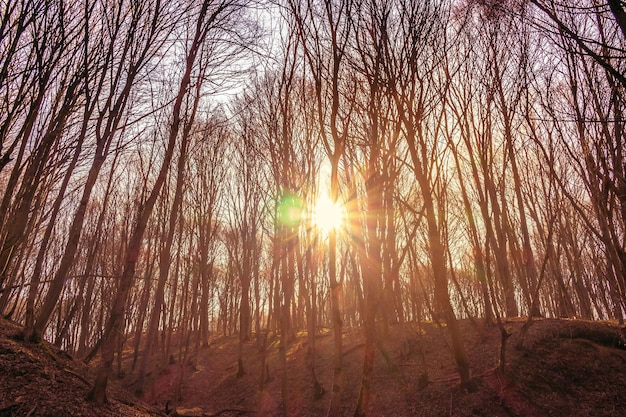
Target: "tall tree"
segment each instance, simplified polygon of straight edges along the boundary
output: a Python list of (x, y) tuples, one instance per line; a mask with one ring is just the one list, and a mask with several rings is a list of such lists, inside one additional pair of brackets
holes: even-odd
[[(40, 341), (62, 290), (64, 281), (73, 264), (77, 252), (88, 203), (102, 167), (105, 161), (114, 138), (125, 115), (125, 109), (128, 104), (133, 89), (142, 70), (160, 50), (162, 44), (174, 26), (175, 17), (167, 13), (165, 7), (158, 2), (152, 7), (146, 7), (137, 0), (132, 0), (127, 3), (116, 4), (106, 11), (105, 19), (109, 19), (113, 24), (113, 30), (108, 34), (103, 34), (108, 50), (103, 59), (104, 63), (94, 82), (98, 87), (93, 91), (86, 87), (85, 94), (89, 101), (85, 111), (85, 121), (82, 126), (81, 137), (87, 134), (88, 122), (95, 108), (96, 100), (101, 99), (106, 110), (99, 112), (95, 127), (96, 144), (93, 159), (85, 183), (80, 201), (73, 218), (64, 253), (33, 326), (25, 329), (25, 337), (33, 341)], [(101, 98), (102, 88), (107, 80), (109, 91)], [(89, 26), (90, 16), (86, 9), (85, 29)], [(116, 75), (108, 80), (108, 75), (112, 69)], [(89, 44), (90, 38), (85, 34), (85, 44)], [(144, 32), (138, 32), (142, 27)], [(120, 59), (116, 61), (118, 55)]]
[(445, 200), (443, 194), (437, 199), (436, 189), (441, 190), (440, 163), (442, 157), (437, 154), (443, 112), (441, 91), (445, 92), (445, 87), (438, 88), (442, 59), (440, 54), (447, 50), (446, 25), (447, 4), (431, 5), (417, 5), (410, 2), (402, 2), (400, 8), (401, 12), (398, 24), (398, 35), (394, 41), (388, 36), (387, 47), (391, 54), (387, 59), (386, 68), (389, 93), (396, 105), (398, 115), (404, 127), (405, 143), (408, 148), (412, 171), (419, 186), (427, 225), (428, 247), (434, 281), (434, 295), (436, 311), (444, 314), (452, 342), (452, 348), (462, 386), (468, 386), (470, 381), (469, 365), (454, 310), (449, 297), (445, 243), (443, 235), (445, 228)]
[[(346, 86), (342, 79), (350, 81), (349, 77), (343, 77), (346, 67), (346, 51), (353, 32), (352, 16), (354, 4), (352, 0), (342, 0), (338, 2), (327, 0), (316, 2), (308, 2), (304, 5), (298, 2), (288, 1), (287, 6), (291, 14), (293, 29), (301, 40), (305, 61), (314, 83), (319, 127), (322, 143), (327, 154), (331, 165), (330, 182), (330, 198), (333, 203), (337, 204), (339, 193), (339, 164), (345, 149), (351, 123), (351, 103), (343, 101), (342, 96)], [(330, 294), (334, 337), (334, 372), (332, 392), (328, 416), (338, 416), (343, 382), (342, 359), (343, 354), (342, 343), (342, 330), (343, 326), (340, 303), (342, 289), (337, 274), (337, 238), (335, 229), (329, 232), (329, 269)]]
[[(201, 48), (210, 33), (216, 32), (220, 33), (226, 23), (238, 10), (240, 5), (234, 1), (224, 0), (218, 1), (204, 0), (194, 17), (195, 27), (192, 37), (186, 46), (185, 68), (172, 109), (172, 120), (168, 135), (166, 148), (158, 175), (148, 196), (139, 211), (136, 222), (130, 237), (125, 259), (123, 271), (105, 331), (101, 348), (102, 356), (102, 364), (99, 369), (94, 385), (87, 398), (97, 403), (102, 403), (106, 401), (106, 390), (108, 378), (112, 365), (116, 338), (123, 323), (127, 300), (134, 278), (135, 270), (146, 226), (158, 197), (165, 181), (174, 152), (182, 121), (184, 101), (188, 95), (197, 58)], [(192, 124), (193, 118), (186, 122)]]

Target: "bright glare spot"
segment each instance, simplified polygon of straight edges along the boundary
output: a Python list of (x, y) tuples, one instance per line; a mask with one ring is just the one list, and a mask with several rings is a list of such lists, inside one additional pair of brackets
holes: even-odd
[(323, 195), (317, 201), (313, 218), (314, 222), (322, 231), (327, 232), (333, 229), (339, 228), (342, 224), (344, 216), (342, 207), (339, 205), (332, 202), (329, 197)]
[(303, 216), (304, 210), (304, 204), (302, 200), (297, 196), (292, 194), (286, 194), (279, 203), (279, 208), (278, 213), (280, 222), (288, 226), (293, 227), (297, 226), (301, 221)]

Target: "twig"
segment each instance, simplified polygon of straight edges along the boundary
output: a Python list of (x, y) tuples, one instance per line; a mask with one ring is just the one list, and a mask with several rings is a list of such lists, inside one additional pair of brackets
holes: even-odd
[(76, 377), (89, 386), (91, 385), (91, 382), (84, 377), (78, 373), (69, 369), (64, 369), (64, 371)]
[(454, 382), (460, 380), (460, 377), (458, 376), (452, 376), (454, 377), (445, 378), (441, 378), (430, 381), (430, 382), (435, 383), (445, 383)]
[(224, 409), (212, 414), (203, 414), (202, 417), (216, 417), (224, 413), (231, 412), (235, 412), (244, 414), (253, 413), (253, 411), (252, 410), (240, 409)]
[(161, 417), (166, 417), (168, 414), (162, 412), (151, 407), (145, 406), (140, 403), (128, 400), (124, 398), (115, 398), (116, 401), (120, 403), (139, 410), (151, 415), (155, 415)]
[(36, 405), (27, 413), (26, 417), (30, 417), (34, 412), (37, 407), (37, 405)]
[[(22, 401), (19, 402), (16, 402), (0, 409), (0, 413), (8, 412), (13, 408), (17, 406), (21, 406), (26, 403)], [(11, 415), (10, 413), (9, 415)]]

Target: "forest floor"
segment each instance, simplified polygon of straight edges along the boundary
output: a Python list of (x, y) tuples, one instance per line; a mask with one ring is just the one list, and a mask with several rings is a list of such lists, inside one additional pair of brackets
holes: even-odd
[[(469, 320), (460, 321), (460, 325), (473, 377), (470, 391), (459, 389), (459, 380), (451, 352), (448, 332), (445, 326), (429, 322), (390, 326), (377, 351), (369, 416), (626, 416), (626, 355), (624, 330), (613, 323), (572, 320), (540, 319), (533, 322), (520, 345), (521, 330), (525, 319), (515, 319), (506, 321), (505, 326), (510, 336), (506, 345), (506, 369), (504, 375), (496, 369), (501, 336), (498, 326), (486, 327)], [(307, 369), (307, 334), (298, 334), (287, 352), (287, 410), (283, 409), (281, 389), (282, 369), (277, 338), (268, 340), (266, 361), (270, 376), (259, 390), (261, 355), (255, 339), (244, 344), (244, 376), (237, 377), (238, 336), (212, 336), (210, 346), (190, 352), (186, 361), (175, 361), (167, 367), (151, 371), (142, 401), (135, 399), (131, 393), (135, 376), (131, 373), (123, 379), (113, 379), (109, 404), (97, 407), (83, 400), (93, 379), (93, 371), (64, 353), (48, 345), (34, 345), (18, 341), (19, 327), (0, 320), (0, 416), (136, 416), (165, 415), (166, 406), (180, 416), (323, 416), (328, 408), (333, 375), (333, 336), (328, 329), (322, 329), (316, 338), (316, 375), (326, 393), (316, 400), (314, 393), (311, 374)], [(344, 332), (344, 385), (341, 402), (342, 415), (352, 415), (359, 391), (363, 356), (363, 337), (360, 330), (352, 329)], [(180, 392), (177, 402), (174, 393), (180, 380)], [(124, 356), (127, 362), (133, 352), (129, 349)]]

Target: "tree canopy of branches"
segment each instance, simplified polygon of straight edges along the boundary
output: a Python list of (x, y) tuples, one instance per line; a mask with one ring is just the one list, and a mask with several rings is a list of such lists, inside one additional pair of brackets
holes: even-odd
[[(429, 320), (445, 324), (462, 387), (471, 389), (470, 369), (457, 321), (468, 318), (501, 325), (503, 343), (508, 338), (501, 319), (518, 316), (624, 320), (626, 298), (626, 4), (619, 0), (577, 2), (461, 0), (427, 1), (280, 0), (250, 4), (236, 0), (166, 1), (129, 0), (72, 2), (64, 0), (6, 0), (0, 19), (0, 313), (25, 325), (24, 337), (35, 343), (44, 338), (90, 361), (98, 352), (103, 356), (91, 400), (106, 402), (106, 386), (116, 360), (121, 373), (123, 346), (132, 346), (136, 395), (144, 393), (145, 377), (157, 364), (192, 357), (214, 333), (239, 335), (238, 377), (248, 371), (243, 345), (253, 339), (264, 356), (271, 336), (280, 340), (284, 413), (296, 414), (288, 402), (287, 353), (299, 329), (308, 332), (307, 364), (315, 399), (329, 389), (328, 416), (342, 414), (344, 329), (362, 327), (365, 338), (361, 387), (352, 412), (365, 417), (376, 384), (372, 377), (376, 350), (393, 366), (383, 340), (391, 324)], [(315, 336), (321, 327), (332, 327), (334, 342), (333, 380), (327, 388), (316, 375)]]

